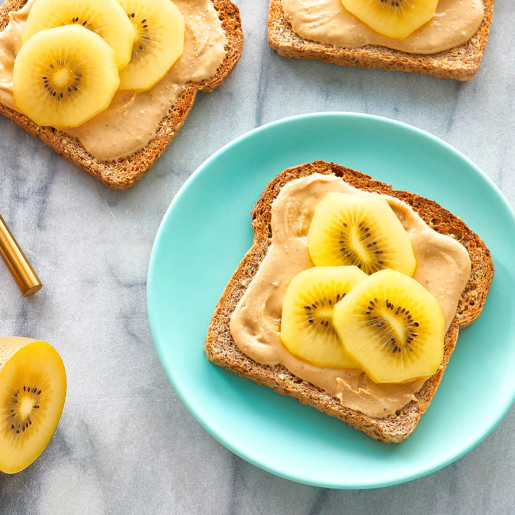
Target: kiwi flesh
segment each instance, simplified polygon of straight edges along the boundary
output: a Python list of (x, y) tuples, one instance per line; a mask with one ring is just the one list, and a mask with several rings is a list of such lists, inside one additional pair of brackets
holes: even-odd
[(294, 354), (314, 364), (321, 366), (343, 368), (357, 368), (356, 364), (345, 352), (333, 325), (332, 316), (334, 306), (351, 291), (354, 286), (368, 276), (355, 267), (315, 267), (302, 272), (293, 278), (289, 286), (283, 302), (281, 325), (281, 338), (286, 347)]
[(335, 193), (329, 193), (316, 207), (308, 235), (308, 245), (310, 257), (315, 266), (356, 266), (366, 273), (371, 274), (383, 269), (395, 269), (411, 277), (416, 271), (416, 259), (411, 241), (406, 231), (386, 201), (378, 196)]
[(47, 343), (26, 338), (10, 337), (0, 339), (0, 471), (11, 474), (19, 472), (29, 466), (45, 449), (57, 426), (63, 409), (66, 395), (66, 374), (62, 360), (56, 350)]
[(375, 383), (398, 383), (431, 376), (437, 371), (443, 359), (445, 330), (443, 316), (439, 305), (434, 296), (415, 280), (393, 270), (384, 270), (368, 277), (357, 285), (335, 308), (333, 314), (333, 323), (346, 351)]
[(118, 69), (121, 70), (126, 67), (131, 58), (132, 47), (135, 34), (133, 28), (124, 11), (116, 0), (36, 0), (31, 9), (22, 33), (22, 43), (26, 44), (34, 34), (53, 28), (69, 25), (74, 25), (86, 28), (102, 37), (113, 50)]
[(407, 37), (434, 17), (439, 0), (342, 0), (343, 6), (354, 15), (377, 32), (388, 37), (395, 39), (403, 39)]
[(40, 126), (65, 127), (76, 127), (103, 111), (109, 106), (119, 85), (119, 75), (114, 59), (114, 52), (100, 36), (79, 26), (68, 25), (38, 32), (21, 48), (15, 60), (13, 78), (13, 91), (16, 103), (20, 110)]
[(131, 60), (128, 65), (120, 74), (121, 81), (120, 90), (143, 91), (148, 90), (163, 77), (183, 53), (185, 28), (183, 15), (171, 0), (118, 0), (133, 27), (135, 35), (132, 48)]

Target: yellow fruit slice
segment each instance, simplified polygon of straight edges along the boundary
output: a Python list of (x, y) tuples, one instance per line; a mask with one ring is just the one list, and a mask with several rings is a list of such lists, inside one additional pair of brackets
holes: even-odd
[(319, 366), (342, 368), (358, 368), (355, 363), (345, 352), (334, 328), (332, 322), (332, 314), (334, 306), (344, 297), (361, 281), (368, 276), (355, 267), (318, 267), (301, 272), (291, 281), (284, 299), (281, 324), (281, 338), (286, 347), (294, 354), (310, 362)]
[(36, 460), (48, 444), (58, 424), (64, 406), (67, 385), (64, 365), (57, 351), (47, 343), (26, 338), (12, 337), (8, 338), (0, 338), (0, 471), (10, 474), (23, 470)]
[(101, 37), (90, 31), (78, 26), (69, 25), (36, 33), (21, 49), (14, 62), (13, 91), (18, 108), (40, 126), (65, 127), (76, 127), (103, 111), (108, 107), (119, 85), (119, 77), (113, 51)]
[(74, 25), (83, 27), (92, 31), (102, 37), (113, 50), (119, 71), (127, 66), (131, 58), (133, 42), (135, 35), (134, 30), (124, 11), (116, 0), (36, 0), (31, 9), (22, 33), (22, 44), (27, 43), (33, 35), (41, 31), (66, 25)]
[(354, 15), (377, 32), (394, 39), (402, 39), (407, 37), (434, 17), (439, 0), (342, 0), (343, 6)]
[(329, 193), (316, 207), (308, 235), (308, 244), (310, 257), (315, 266), (356, 266), (369, 275), (383, 269), (393, 269), (410, 276), (414, 275), (416, 268), (416, 260), (411, 241), (407, 233), (386, 201), (378, 196), (335, 193)]
[(347, 353), (352, 357), (375, 383), (400, 383), (415, 379), (429, 377), (436, 373), (443, 359), (445, 330), (442, 312), (435, 298), (415, 280), (393, 270), (384, 270), (369, 277), (361, 282), (334, 308), (333, 323)]
[(136, 34), (133, 44), (131, 62), (120, 74), (121, 81), (120, 90), (144, 91), (149, 89), (160, 80), (183, 53), (184, 45), (184, 20), (181, 13), (174, 3), (169, 0), (118, 0), (132, 23)]

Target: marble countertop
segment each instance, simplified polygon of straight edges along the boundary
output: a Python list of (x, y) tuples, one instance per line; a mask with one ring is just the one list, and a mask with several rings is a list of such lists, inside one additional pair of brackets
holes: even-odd
[(151, 248), (158, 226), (173, 196), (193, 171), (218, 148), (257, 126), (292, 115), (322, 111), (355, 111), (390, 117), (431, 132), (467, 155), (492, 178), (511, 202), (515, 204), (515, 96), (512, 91), (515, 78), (515, 8), (510, 0), (497, 0), (489, 43), (478, 75), (468, 84), (408, 74), (344, 68), (318, 62), (282, 59), (268, 48), (266, 34), (267, 0), (235, 0), (241, 10), (246, 40), (242, 58), (228, 82), (213, 94), (200, 94), (189, 118), (171, 147), (143, 180), (129, 191), (113, 191), (65, 160), (10, 121), (0, 117), (0, 210), (44, 282), (44, 290), (29, 299), (22, 298), (4, 266), (0, 266), (0, 334), (33, 336), (51, 342), (60, 352), (67, 367), (69, 386), (67, 401), (58, 430), (45, 452), (31, 467), (15, 476), (0, 475), (0, 511), (1, 515), (201, 514), (398, 514), (512, 514), (515, 503), (514, 409), (482, 444), (456, 463), (426, 478), (386, 489), (363, 491), (332, 491), (300, 485), (273, 476), (234, 456), (200, 427), (179, 400), (165, 377), (152, 342), (146, 314), (146, 275)]

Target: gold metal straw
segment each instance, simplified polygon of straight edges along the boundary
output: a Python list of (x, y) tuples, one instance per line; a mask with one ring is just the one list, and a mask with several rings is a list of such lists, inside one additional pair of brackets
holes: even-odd
[(42, 288), (42, 284), (23, 252), (16, 241), (2, 217), (0, 215), (0, 254), (7, 266), (24, 297), (29, 296), (37, 292)]

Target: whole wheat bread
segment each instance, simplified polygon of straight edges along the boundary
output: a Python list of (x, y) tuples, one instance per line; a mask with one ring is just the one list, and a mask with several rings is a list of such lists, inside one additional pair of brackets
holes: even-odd
[[(253, 244), (241, 262), (222, 294), (209, 325), (205, 346), (205, 352), (210, 361), (239, 375), (271, 388), (284, 395), (288, 395), (334, 417), (380, 441), (389, 442), (401, 442), (410, 435), (433, 399), (456, 343), (459, 330), (474, 322), (482, 311), (494, 274), (494, 268), (490, 252), (482, 240), (460, 219), (433, 201), (409, 192), (392, 190), (391, 186), (373, 179), (365, 174), (331, 163), (316, 161), (312, 163), (287, 169), (270, 182), (257, 202), (251, 214), (254, 237)], [(271, 206), (283, 186), (292, 180), (318, 173), (340, 177), (349, 184), (365, 191), (391, 195), (410, 205), (428, 225), (438, 232), (454, 238), (467, 249), (472, 264), (470, 280), (462, 294), (455, 317), (445, 338), (445, 351), (442, 367), (415, 395), (418, 400), (411, 402), (395, 414), (386, 418), (374, 418), (343, 406), (339, 399), (330, 396), (317, 387), (296, 377), (282, 366), (271, 367), (257, 363), (241, 352), (235, 344), (230, 332), (230, 318), (264, 258), (271, 243)]]
[(443, 52), (428, 55), (407, 53), (380, 46), (368, 45), (357, 48), (348, 49), (306, 40), (301, 37), (294, 32), (289, 22), (285, 19), (281, 5), (281, 0), (270, 0), (268, 27), (268, 38), (270, 47), (283, 57), (303, 59), (314, 59), (345, 66), (355, 66), (363, 68), (382, 68), (392, 71), (402, 71), (414, 73), (427, 74), (444, 79), (453, 79), (463, 81), (468, 81), (474, 76), (478, 69), (486, 47), (493, 13), (494, 0), (484, 0), (485, 14), (483, 21), (478, 30), (469, 41), (459, 46)]
[[(243, 35), (239, 10), (230, 0), (211, 0), (219, 15), (226, 37), (226, 57), (215, 76), (200, 82), (190, 82), (181, 94), (164, 119), (160, 122), (155, 136), (146, 147), (126, 158), (113, 161), (100, 161), (91, 156), (77, 139), (71, 137), (56, 129), (49, 127), (42, 127), (36, 124), (26, 116), (5, 106), (0, 103), (0, 113), (11, 119), (28, 132), (37, 137), (59, 154), (80, 167), (110, 187), (123, 190), (131, 187), (141, 179), (171, 143), (183, 125), (193, 105), (198, 91), (210, 92), (219, 87), (228, 77), (241, 56), (243, 45)], [(22, 8), (28, 0), (7, 0), (0, 8), (0, 30), (4, 29), (9, 21), (8, 14)]]

